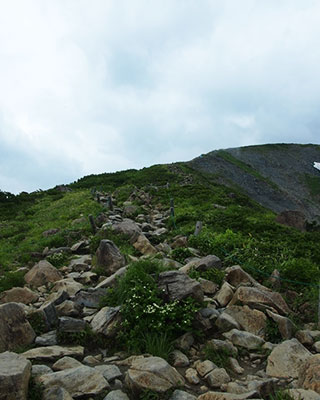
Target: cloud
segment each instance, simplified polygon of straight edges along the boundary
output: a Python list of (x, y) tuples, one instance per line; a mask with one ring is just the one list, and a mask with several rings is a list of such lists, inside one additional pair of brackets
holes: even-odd
[(142, 167), (156, 163), (190, 159), (214, 149), (269, 142), (318, 142), (320, 81), (319, 77), (320, 51), (318, 46), (320, 6), (319, 2), (290, 0), (261, 2), (255, 0), (229, 1), (164, 0), (160, 2), (117, 0), (73, 0), (52, 2), (48, 0), (12, 0), (0, 3), (0, 140), (1, 154), (0, 189), (14, 192), (51, 187), (59, 183), (72, 181), (86, 174)]

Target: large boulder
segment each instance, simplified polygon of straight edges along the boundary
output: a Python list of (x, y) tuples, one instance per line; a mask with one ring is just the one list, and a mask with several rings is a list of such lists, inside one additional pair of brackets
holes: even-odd
[(54, 387), (46, 389), (43, 394), (42, 400), (72, 400), (74, 399), (70, 396), (69, 392), (62, 387), (54, 386)]
[(131, 241), (135, 241), (142, 232), (140, 227), (133, 221), (130, 219), (126, 218), (121, 222), (117, 223), (112, 226), (113, 231), (116, 233), (126, 235)]
[(96, 314), (91, 322), (91, 327), (93, 332), (100, 333), (108, 337), (113, 337), (117, 334), (121, 320), (120, 307), (109, 307), (107, 306), (103, 308)]
[(33, 287), (37, 287), (45, 285), (55, 282), (62, 279), (62, 275), (52, 264), (45, 260), (42, 260), (34, 266), (24, 277), (26, 283)]
[(5, 352), (0, 354), (0, 400), (26, 400), (28, 392), (28, 385), (31, 373), (31, 362), (27, 360), (22, 356), (15, 353), (9, 352)]
[(266, 325), (266, 321), (267, 319), (264, 313), (258, 310), (252, 309), (246, 305), (244, 306), (233, 306), (226, 308), (225, 312), (234, 318), (240, 325), (242, 329), (255, 335), (263, 337)]
[(113, 274), (125, 265), (125, 258), (120, 252), (118, 248), (112, 241), (108, 240), (101, 240), (100, 244), (96, 252), (97, 262), (97, 266), (105, 268), (105, 272), (108, 276)]
[(302, 366), (300, 370), (299, 383), (304, 389), (310, 389), (316, 392), (320, 395), (320, 354), (312, 356), (308, 358), (304, 366)]
[(289, 389), (288, 391), (288, 395), (291, 396), (292, 400), (319, 400), (320, 398), (319, 394), (313, 391), (314, 390), (296, 389)]
[(184, 378), (178, 373), (176, 369), (172, 367), (163, 359), (159, 357), (150, 357), (146, 358), (142, 357), (143, 358), (138, 358), (133, 361), (126, 375), (126, 382), (130, 389), (135, 392), (139, 392), (145, 390), (153, 390), (157, 392), (163, 393), (175, 387), (181, 386), (184, 382)]
[(102, 375), (101, 373), (90, 367), (84, 366), (73, 368), (57, 372), (43, 375), (38, 378), (39, 383), (41, 383), (47, 388), (58, 386), (62, 387), (67, 390), (70, 395), (75, 399), (80, 397), (97, 395), (110, 387), (108, 383)]
[(239, 287), (234, 294), (233, 298), (229, 304), (229, 306), (239, 304), (247, 305), (255, 308), (259, 307), (264, 308), (272, 308), (276, 310), (281, 314), (287, 314), (291, 311), (283, 298), (279, 293), (275, 292), (268, 291), (264, 291), (255, 287)]
[(134, 248), (144, 255), (153, 255), (157, 254), (157, 250), (156, 249), (150, 242), (145, 235), (141, 234), (140, 234), (137, 239), (133, 244)]
[(215, 299), (217, 300), (221, 307), (225, 307), (231, 300), (233, 298), (234, 292), (232, 287), (228, 282), (224, 282), (217, 294), (216, 293)]
[(187, 273), (192, 269), (194, 269), (200, 271), (206, 271), (213, 268), (220, 269), (222, 268), (222, 264), (221, 259), (214, 255), (207, 255), (207, 256), (200, 258), (202, 259), (193, 260), (188, 263), (179, 269), (183, 272)]
[(166, 271), (159, 275), (158, 283), (158, 287), (169, 300), (180, 300), (184, 299), (189, 296), (195, 299), (195, 300), (202, 301), (204, 296), (203, 291), (199, 282), (191, 278), (186, 274), (180, 271)]
[(301, 365), (302, 365), (310, 358), (311, 354), (297, 339), (290, 339), (292, 340), (287, 340), (281, 343), (275, 347), (269, 356), (267, 360), (267, 364), (266, 373), (272, 377), (281, 378), (298, 378)]
[(257, 349), (261, 347), (265, 342), (262, 338), (251, 333), (245, 331), (241, 331), (236, 329), (232, 329), (232, 330), (223, 334), (223, 336), (230, 340), (234, 345), (246, 348), (246, 349), (251, 350)]
[(54, 345), (55, 346), (50, 346), (34, 348), (23, 353), (22, 354), (26, 359), (42, 361), (54, 361), (62, 357), (67, 356), (82, 358), (84, 354), (84, 347), (80, 346), (65, 346), (65, 347)]
[(18, 347), (28, 345), (32, 343), (35, 339), (36, 335), (29, 322), (27, 321), (24, 310), (22, 306), (16, 303), (7, 303), (0, 306), (0, 352), (8, 350), (13, 350)]
[(0, 303), (2, 304), (12, 302), (27, 304), (34, 303), (32, 302), (38, 301), (37, 300), (39, 296), (35, 293), (29, 289), (25, 287), (24, 288), (18, 287), (16, 287), (9, 290), (5, 291), (0, 294)]

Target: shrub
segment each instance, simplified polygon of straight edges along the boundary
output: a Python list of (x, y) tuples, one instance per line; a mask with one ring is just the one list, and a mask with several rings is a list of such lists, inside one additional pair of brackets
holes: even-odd
[(24, 278), (25, 271), (17, 271), (13, 272), (7, 272), (1, 277), (0, 278), (0, 292), (2, 292), (10, 289), (14, 287), (23, 287), (25, 283)]
[(282, 337), (278, 327), (278, 324), (274, 321), (272, 319), (268, 318), (266, 323), (265, 334), (266, 339), (272, 343), (278, 343), (282, 341)]
[(190, 278), (195, 279), (203, 278), (204, 279), (209, 280), (219, 285), (221, 285), (225, 274), (224, 271), (220, 270), (216, 268), (211, 268), (206, 271), (201, 271), (197, 270), (193, 267), (189, 272), (188, 274)]
[(171, 257), (175, 260), (183, 264), (186, 258), (194, 256), (193, 255), (193, 254), (188, 248), (180, 247), (182, 248), (177, 248), (172, 251), (171, 253)]

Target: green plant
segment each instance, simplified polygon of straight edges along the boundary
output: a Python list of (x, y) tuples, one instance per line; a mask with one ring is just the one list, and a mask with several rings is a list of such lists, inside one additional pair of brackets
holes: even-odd
[(265, 331), (265, 335), (266, 339), (272, 343), (278, 343), (282, 341), (282, 337), (278, 327), (278, 324), (270, 318), (268, 318), (266, 324)]
[(211, 361), (215, 364), (220, 368), (223, 368), (228, 369), (229, 367), (229, 358), (234, 356), (234, 354), (226, 349), (222, 348), (223, 349), (216, 349), (210, 342), (204, 346), (203, 352), (205, 359), (207, 359)]
[(51, 255), (46, 257), (46, 260), (51, 263), (51, 264), (57, 268), (64, 266), (69, 258), (69, 256), (65, 253), (55, 253)]
[(188, 274), (190, 278), (198, 280), (200, 278), (206, 279), (218, 284), (219, 285), (221, 285), (223, 281), (225, 273), (223, 271), (216, 268), (212, 268), (205, 271), (201, 271), (197, 270), (193, 267), (189, 272)]
[(44, 315), (40, 312), (35, 312), (33, 313), (28, 315), (27, 318), (27, 319), (32, 327), (37, 336), (38, 336), (46, 332), (47, 331), (47, 327)]
[(145, 351), (151, 355), (160, 357), (168, 361), (170, 354), (174, 349), (173, 343), (167, 332), (163, 333), (159, 332), (148, 332), (143, 335)]
[(10, 289), (14, 287), (23, 287), (25, 283), (24, 279), (25, 271), (9, 271), (4, 274), (4, 275), (0, 277), (0, 292), (2, 292)]
[(57, 340), (59, 344), (64, 344), (80, 345), (90, 349), (98, 348), (106, 348), (115, 350), (115, 343), (111, 339), (107, 338), (103, 335), (93, 332), (90, 326), (87, 324), (84, 330), (77, 332), (66, 332), (58, 330), (57, 335)]
[(44, 389), (44, 385), (36, 382), (34, 378), (32, 376), (29, 381), (28, 392), (28, 400), (42, 400)]
[(287, 392), (289, 391), (282, 389), (284, 390), (280, 390), (276, 391), (273, 395), (270, 395), (269, 399), (272, 400), (294, 400), (294, 398)]
[(185, 259), (193, 256), (193, 253), (187, 248), (180, 247), (182, 248), (177, 248), (172, 251), (171, 253), (171, 257), (175, 260), (181, 263), (184, 263)]

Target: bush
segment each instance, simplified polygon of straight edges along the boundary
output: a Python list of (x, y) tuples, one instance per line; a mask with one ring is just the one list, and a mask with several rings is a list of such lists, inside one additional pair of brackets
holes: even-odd
[(201, 271), (197, 270), (193, 267), (189, 272), (188, 274), (190, 278), (198, 280), (200, 278), (201, 278), (212, 281), (220, 286), (222, 283), (225, 275), (224, 271), (220, 270), (216, 268), (212, 268), (205, 271)]

